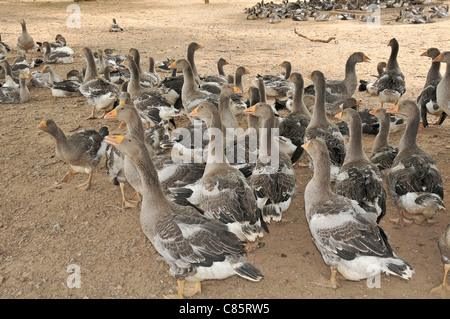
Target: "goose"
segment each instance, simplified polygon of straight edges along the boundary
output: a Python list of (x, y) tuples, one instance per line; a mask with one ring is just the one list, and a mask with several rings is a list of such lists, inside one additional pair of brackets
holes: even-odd
[(63, 51), (56, 51), (52, 50), (50, 44), (46, 41), (42, 43), (42, 47), (44, 52), (44, 62), (48, 64), (60, 63), (65, 64), (73, 63), (74, 59), (73, 54), (68, 53)]
[(25, 54), (30, 53), (32, 57), (32, 52), (36, 51), (36, 45), (33, 39), (29, 34), (27, 31), (26, 22), (22, 19), (20, 22), (22, 28), (22, 32), (18, 39), (17, 46), (18, 49), (21, 54)]
[(441, 257), (444, 267), (444, 274), (443, 279), (441, 285), (430, 290), (430, 293), (434, 293), (439, 292), (443, 298), (447, 298), (447, 293), (450, 289), (450, 287), (447, 283), (447, 275), (450, 269), (450, 223), (445, 227), (444, 231), (440, 237), (438, 242), (438, 246), (440, 251)]
[[(345, 76), (343, 80), (339, 79), (335, 80), (326, 80), (325, 86), (326, 90), (325, 102), (326, 110), (328, 116), (333, 116), (341, 111), (341, 106), (345, 100), (353, 95), (358, 85), (356, 70), (356, 64), (364, 62), (371, 62), (370, 58), (366, 56), (363, 52), (355, 52), (348, 57), (345, 66)], [(310, 94), (314, 94), (314, 85), (311, 85), (305, 88), (305, 93)]]
[(360, 52), (355, 52), (348, 58), (345, 67), (345, 78), (342, 80), (327, 80), (325, 85), (326, 89), (325, 103), (327, 115), (333, 116), (340, 112), (340, 106), (346, 98), (351, 97), (356, 90), (358, 84), (356, 72), (355, 68), (357, 63), (366, 62), (370, 62), (371, 60), (364, 53)]
[(389, 134), (390, 130), (390, 119), (389, 115), (383, 107), (378, 109), (374, 109), (370, 111), (370, 114), (376, 116), (380, 124), (379, 131), (374, 140), (372, 148), (372, 152), (370, 158), (371, 162), (375, 164), (378, 168), (383, 176), (386, 177), (396, 156), (398, 155), (398, 147), (390, 145), (388, 141)]
[(113, 22), (110, 26), (109, 31), (112, 32), (119, 32), (123, 31), (123, 27), (122, 29), (117, 23), (116, 19), (114, 18), (113, 17)]
[(315, 169), (313, 177), (308, 183), (304, 191), (306, 219), (315, 244), (320, 253), (326, 265), (330, 267), (331, 273), (330, 279), (323, 283), (317, 282), (317, 284), (335, 289), (340, 285), (336, 277), (337, 271), (347, 280), (357, 281), (383, 273), (395, 275), (407, 280), (411, 278), (414, 272), (411, 266), (405, 261), (399, 258), (392, 249), (383, 230), (376, 222), (375, 214), (368, 213), (357, 204), (357, 202), (343, 196), (337, 195), (330, 190), (330, 158), (328, 148), (324, 142), (320, 140), (314, 139), (303, 146), (314, 162)]
[[(122, 93), (119, 105), (114, 109), (104, 116), (105, 119), (117, 119), (125, 123), (128, 135), (134, 136), (144, 142), (152, 158), (157, 166), (159, 180), (164, 189), (169, 193), (169, 188), (185, 187), (198, 181), (203, 176), (204, 168), (204, 164), (194, 163), (181, 163), (168, 156), (158, 156), (154, 141), (151, 140), (154, 136), (150, 130), (145, 130), (139, 115), (130, 98), (128, 93)], [(122, 154), (123, 158), (121, 163), (118, 162), (115, 168), (115, 172), (122, 171), (122, 183), (128, 182), (135, 190), (135, 194), (141, 194), (141, 180), (137, 171), (132, 161), (126, 154)], [(123, 203), (127, 207), (135, 207), (135, 201), (127, 200), (122, 190)], [(173, 202), (177, 202), (175, 197)]]
[(66, 136), (52, 119), (41, 121), (37, 128), (53, 136), (56, 142), (56, 154), (73, 169), (68, 172), (60, 182), (70, 182), (73, 176), (78, 173), (84, 173), (89, 174), (88, 180), (84, 183), (77, 186), (80, 190), (88, 190), (91, 184), (93, 173), (105, 156), (106, 145), (103, 138), (109, 134), (108, 127), (104, 126), (98, 132), (92, 129), (84, 130)]
[(391, 52), (386, 68), (383, 73), (378, 80), (378, 87), (377, 94), (381, 102), (381, 107), (383, 107), (385, 103), (392, 103), (397, 104), (401, 96), (406, 92), (405, 81), (404, 76), (399, 66), (397, 59), (399, 49), (399, 45), (398, 41), (394, 37), (389, 41), (388, 46), (391, 46)]
[(143, 121), (148, 128), (152, 125), (159, 124), (162, 120), (171, 118), (180, 115), (180, 111), (172, 106), (158, 88), (144, 88), (141, 86), (140, 75), (137, 65), (132, 57), (128, 56), (121, 64), (125, 66), (130, 72), (130, 80), (127, 87), (127, 91), (130, 95)]
[(403, 226), (413, 223), (421, 224), (425, 222), (433, 223), (432, 218), (437, 210), (446, 209), (443, 202), (444, 194), (442, 178), (440, 173), (433, 158), (425, 152), (417, 145), (416, 138), (420, 120), (419, 110), (414, 101), (406, 100), (401, 102), (394, 107), (387, 110), (387, 113), (400, 114), (406, 117), (407, 121), (406, 128), (401, 138), (399, 146), (399, 153), (395, 158), (387, 177), (388, 191), (393, 198), (395, 203), (399, 210), (399, 217), (391, 219), (392, 222), (397, 223)]
[(303, 96), (304, 84), (304, 80), (300, 73), (294, 72), (290, 75), (289, 79), (294, 85), (294, 94), (293, 96), (291, 113), (283, 119), (279, 125), (279, 135), (290, 139), (297, 148), (290, 159), (293, 164), (299, 160), (304, 151), (301, 146), (304, 140), (305, 131), (311, 119), (311, 116), (304, 102)]
[(100, 110), (104, 113), (98, 118), (102, 118), (106, 113), (113, 108), (113, 105), (117, 99), (120, 91), (119, 87), (115, 84), (98, 77), (98, 74), (92, 52), (87, 46), (82, 49), (82, 56), (86, 59), (87, 66), (83, 84), (79, 88), (81, 94), (87, 98), (88, 104), (92, 106), (92, 111), (90, 117), (87, 119), (98, 119), (95, 115), (95, 110)]
[(48, 82), (46, 86), (50, 88), (52, 93), (52, 96), (57, 97), (64, 97), (76, 95), (81, 95), (80, 88), (82, 83), (77, 77), (76, 80), (72, 79), (68, 79), (64, 80), (58, 75), (56, 73), (50, 65), (43, 66), (42, 72), (45, 74), (50, 74)]
[(218, 73), (217, 75), (211, 75), (201, 78), (202, 81), (207, 82), (215, 82), (220, 84), (224, 84), (228, 83), (226, 74), (224, 70), (224, 66), (229, 64), (229, 63), (226, 59), (222, 58), (220, 58), (217, 63)]
[(382, 74), (383, 74), (385, 67), (386, 69), (387, 63), (383, 61), (377, 64), (377, 72), (378, 74), (375, 80), (371, 82), (368, 83), (366, 87), (367, 92), (371, 94), (372, 95), (377, 95), (378, 85), (378, 80), (381, 75)]
[(432, 62), (443, 62), (447, 64), (445, 73), (442, 79), (439, 83), (436, 88), (436, 100), (438, 105), (447, 115), (450, 114), (450, 51), (445, 51), (435, 58)]
[(217, 107), (211, 103), (207, 102), (203, 102), (188, 115), (199, 118), (207, 124), (209, 139), (207, 160), (204, 173), (202, 179), (202, 189), (200, 197), (200, 207), (203, 211), (206, 217), (220, 221), (241, 240), (251, 242), (263, 236), (260, 214), (253, 192), (245, 177), (239, 170), (228, 163), (224, 152), (225, 148), (223, 131), (223, 127)]
[(386, 193), (380, 172), (377, 166), (370, 161), (363, 149), (361, 120), (357, 111), (351, 108), (347, 108), (336, 115), (336, 118), (343, 120), (348, 123), (350, 130), (350, 138), (346, 152), (345, 158), (335, 183), (335, 191), (337, 195), (341, 195), (358, 202), (359, 206), (369, 213), (375, 214), (377, 224), (386, 213)]
[(153, 86), (152, 77), (142, 70), (141, 64), (140, 61), (140, 53), (136, 48), (132, 48), (127, 51), (127, 55), (132, 57), (136, 65), (139, 72), (139, 78), (141, 86), (148, 88), (152, 88)]
[[(422, 118), (421, 127), (425, 128), (428, 126), (427, 115), (428, 114), (439, 116), (439, 120), (434, 124), (441, 125), (444, 121), (447, 116), (447, 113), (443, 112), (439, 106), (436, 99), (436, 90), (437, 86), (442, 79), (442, 75), (440, 73), (440, 62), (433, 62), (432, 60), (431, 66), (427, 74), (427, 76), (423, 90), (417, 98), (417, 103), (420, 109)], [(433, 60), (440, 55), (439, 49), (435, 48), (430, 48), (420, 55), (429, 57)]]
[[(331, 165), (331, 180), (334, 181), (344, 161), (346, 151), (345, 146), (344, 139), (338, 127), (327, 119), (325, 107), (325, 96), (326, 92), (325, 85), (325, 77), (321, 71), (313, 71), (309, 76), (313, 82), (315, 87), (316, 99), (314, 110), (310, 121), (305, 131), (305, 143), (313, 139), (321, 139), (326, 142), (328, 148), (330, 153)], [(310, 168), (314, 169), (312, 160), (310, 158)]]
[(260, 146), (258, 159), (250, 177), (249, 183), (253, 190), (255, 195), (258, 207), (262, 213), (262, 217), (265, 223), (270, 223), (272, 219), (277, 222), (281, 221), (283, 213), (289, 208), (292, 200), (296, 192), (296, 177), (290, 157), (280, 150), (274, 137), (275, 119), (272, 107), (268, 104), (259, 102), (245, 110), (244, 113), (256, 116), (261, 122), (259, 144)]
[(181, 96), (184, 110), (186, 114), (190, 113), (201, 103), (205, 101), (212, 103), (218, 106), (218, 96), (209, 92), (200, 89), (196, 87), (195, 80), (193, 70), (188, 60), (182, 58), (177, 60), (170, 65), (170, 68), (175, 68), (183, 71), (184, 82), (183, 83)]
[(0, 104), (20, 104), (25, 103), (31, 100), (31, 96), (30, 92), (26, 83), (26, 79), (29, 77), (26, 73), (19, 76), (19, 88), (3, 88), (0, 91)]
[(156, 72), (155, 67), (155, 61), (153, 57), (149, 57), (149, 71), (146, 73), (150, 78), (154, 87), (158, 87), (161, 82), (161, 78), (160, 75)]
[[(260, 281), (263, 277), (262, 273), (255, 267), (246, 261), (245, 256), (246, 252), (242, 242), (221, 222), (207, 218), (191, 207), (180, 206), (173, 203), (166, 197), (158, 180), (156, 169), (142, 141), (132, 136), (108, 136), (105, 141), (115, 146), (132, 158), (142, 180), (142, 194), (143, 198), (140, 215), (141, 226), (144, 233), (162, 258), (170, 266), (169, 273), (177, 279), (178, 291), (177, 295), (168, 297), (184, 298), (201, 292), (201, 280), (224, 279), (235, 274), (252, 281)], [(195, 283), (194, 289), (189, 289), (184, 286), (186, 281)]]
[(283, 75), (266, 75), (262, 76), (266, 90), (266, 95), (270, 97), (287, 97), (287, 92), (294, 89), (292, 82), (288, 81), (292, 71), (292, 64), (288, 61), (284, 61), (279, 65), (285, 70)]

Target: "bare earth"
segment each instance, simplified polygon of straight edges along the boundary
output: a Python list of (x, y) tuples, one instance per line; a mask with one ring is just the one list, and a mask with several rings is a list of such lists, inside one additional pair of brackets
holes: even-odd
[[(90, 109), (84, 97), (54, 98), (49, 90), (31, 87), (32, 101), (17, 105), (0, 105), (0, 183), (2, 192), (0, 204), (0, 299), (32, 298), (160, 298), (176, 291), (176, 280), (169, 275), (167, 265), (158, 259), (157, 253), (141, 230), (139, 220), (139, 209), (121, 209), (120, 190), (110, 183), (103, 164), (99, 167), (90, 190), (81, 192), (75, 187), (86, 180), (87, 175), (77, 175), (70, 184), (56, 184), (70, 168), (55, 156), (55, 142), (51, 136), (36, 129), (40, 121), (51, 118), (66, 132), (108, 125), (111, 133), (121, 133), (117, 121), (86, 121)], [(10, 63), (17, 55), (16, 42), (21, 30), (19, 20), (25, 18), (31, 36), (37, 41), (52, 41), (58, 32), (77, 53), (75, 64), (55, 66), (56, 72), (61, 75), (74, 68), (81, 70), (85, 61), (78, 55), (83, 45), (95, 49), (113, 48), (116, 53), (124, 53), (133, 46), (140, 50), (144, 68), (148, 67), (148, 57), (153, 56), (157, 61), (185, 57), (188, 44), (194, 40), (205, 47), (195, 54), (200, 75), (216, 73), (216, 62), (221, 56), (230, 62), (224, 70), (232, 74), (240, 64), (252, 72), (244, 77), (245, 89), (252, 85), (255, 74), (279, 74), (281, 61), (290, 60), (294, 70), (304, 75), (308, 86), (307, 74), (317, 69), (322, 70), (327, 78), (343, 78), (346, 58), (355, 51), (363, 51), (374, 62), (356, 65), (359, 79), (371, 80), (378, 61), (386, 61), (390, 53), (389, 40), (395, 36), (400, 43), (399, 62), (407, 82), (407, 91), (404, 98), (415, 100), (423, 86), (431, 60), (419, 55), (430, 46), (449, 51), (450, 19), (441, 19), (436, 23), (421, 25), (400, 24), (393, 21), (399, 9), (383, 12), (381, 28), (371, 28), (359, 21), (296, 22), (289, 19), (275, 25), (269, 24), (267, 20), (247, 21), (242, 9), (254, 5), (257, 1), (213, 1), (206, 6), (201, 0), (153, 1), (114, 1), (77, 2), (81, 10), (81, 28), (68, 28), (66, 22), (70, 14), (66, 10), (71, 1), (0, 1), (0, 20), (2, 40), (15, 49), (8, 57)], [(312, 175), (305, 156), (297, 169), (298, 191), (293, 203), (281, 222), (269, 224), (270, 231), (261, 241), (265, 245), (248, 253), (248, 260), (262, 271), (265, 277), (260, 283), (253, 283), (236, 276), (220, 281), (203, 282), (203, 293), (193, 298), (267, 299), (271, 298), (308, 299), (312, 298), (427, 299), (441, 297), (429, 294), (429, 290), (441, 283), (443, 272), (437, 241), (449, 219), (446, 213), (437, 213), (434, 225), (399, 227), (387, 221), (397, 213), (392, 198), (388, 198), (388, 212), (381, 224), (396, 254), (410, 263), (417, 272), (409, 282), (392, 276), (381, 276), (380, 288), (369, 288), (366, 281), (354, 282), (341, 280), (341, 287), (334, 291), (312, 284), (330, 273), (312, 241), (305, 217), (303, 191)], [(449, 173), (449, 154), (450, 120), (440, 126), (432, 125), (418, 136), (419, 145), (434, 157), (443, 176), (445, 192), (450, 192)], [(75, 264), (81, 268), (81, 289), (67, 287), (68, 266)], [(356, 92), (355, 97), (363, 101), (363, 107), (380, 107), (378, 99), (363, 92)], [(325, 43), (311, 42), (294, 34), (294, 28), (311, 38), (327, 39), (333, 35), (338, 40)], [(114, 16), (125, 31), (121, 33), (107, 32)], [(364, 147), (369, 155), (374, 136), (364, 135)], [(391, 144), (398, 144), (402, 131), (391, 134)], [(182, 126), (187, 121), (183, 117), (176, 122)], [(243, 116), (239, 123), (246, 124)], [(445, 202), (450, 208), (448, 195)]]

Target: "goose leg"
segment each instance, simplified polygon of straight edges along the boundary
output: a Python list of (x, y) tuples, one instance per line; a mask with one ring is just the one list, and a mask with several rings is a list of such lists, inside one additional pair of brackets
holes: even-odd
[(397, 218), (393, 218), (389, 219), (391, 222), (402, 227), (408, 226), (412, 224), (414, 222), (404, 217), (403, 210), (400, 210)]
[(442, 112), (437, 122), (434, 123), (434, 125), (441, 125), (444, 121), (447, 116), (448, 115), (444, 112)]
[(191, 297), (197, 294), (200, 294), (201, 292), (201, 283), (200, 281), (196, 281), (193, 287), (186, 287), (185, 286), (183, 295), (186, 297)]
[(446, 280), (448, 272), (450, 269), (450, 264), (444, 264), (444, 275), (442, 283), (438, 286), (430, 290), (430, 293), (434, 293), (438, 292), (441, 294), (442, 298), (446, 298), (447, 296), (447, 291), (450, 291), (450, 286), (448, 285)]
[(60, 183), (66, 183), (70, 182), (73, 176), (74, 175), (78, 173), (74, 170), (69, 172), (61, 179)]
[(130, 198), (130, 200), (135, 198), (136, 197), (139, 202), (140, 200), (141, 202), (142, 198), (139, 192), (137, 191), (136, 190)]
[(122, 199), (122, 207), (125, 208), (134, 208), (137, 206), (137, 202), (128, 200), (125, 195), (125, 184), (123, 183), (119, 183), (120, 191), (121, 189)]
[(96, 119), (95, 114), (95, 105), (94, 107), (93, 105), (92, 110), (90, 117), (86, 118), (89, 120), (90, 119)]
[(337, 272), (337, 268), (333, 266), (330, 266), (331, 275), (329, 280), (324, 279), (323, 278), (321, 282), (314, 282), (315, 285), (328, 288), (337, 289), (340, 285), (336, 277)]
[(185, 281), (186, 280), (177, 280), (178, 289), (178, 293), (176, 294), (164, 295), (164, 298), (167, 299), (184, 299)]
[(90, 188), (93, 173), (91, 172), (89, 175), (88, 180), (84, 183), (77, 186), (77, 188), (82, 189), (80, 190), (85, 190), (89, 189), (89, 186)]

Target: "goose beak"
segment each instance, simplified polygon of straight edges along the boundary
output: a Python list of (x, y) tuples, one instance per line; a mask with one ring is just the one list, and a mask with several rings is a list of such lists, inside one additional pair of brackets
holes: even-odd
[(424, 52), (420, 55), (423, 56), (427, 56), (428, 54), (428, 50)]
[(124, 59), (120, 64), (120, 65), (124, 65), (125, 61)]
[(247, 114), (254, 115), (255, 113), (255, 108), (256, 110), (255, 106), (252, 106), (244, 110), (244, 113)]
[(250, 74), (249, 70), (246, 68), (245, 69), (245, 74)]
[(47, 125), (46, 121), (41, 121), (39, 125), (38, 124), (37, 129), (39, 129), (44, 130), (47, 126)]
[(311, 80), (312, 74), (313, 73), (309, 73), (308, 75), (308, 79), (309, 77)]
[(395, 107), (389, 108), (386, 112), (386, 113), (395, 114), (397, 114), (399, 110), (399, 106), (398, 104), (394, 106)]
[(363, 62), (371, 62), (371, 59), (367, 56), (364, 54), (363, 57)]
[(334, 118), (341, 119), (342, 119), (342, 112), (340, 112), (334, 116), (336, 117)]
[(225, 65), (229, 65), (229, 62), (227, 61), (225, 61)]
[(172, 62), (169, 66), (170, 69), (175, 69), (177, 67), (176, 62), (175, 60), (174, 62)]
[(306, 150), (308, 147), (310, 143), (311, 142), (308, 142), (303, 144), (302, 143), (301, 147)]
[[(108, 113), (104, 116), (104, 119), (117, 119), (117, 109), (114, 109)], [(119, 102), (122, 103), (122, 102), (123, 101)]]
[(102, 52), (102, 56), (106, 56), (106, 54), (103, 50)]
[(122, 141), (124, 137), (123, 135), (109, 135), (104, 138), (104, 140), (105, 142), (112, 145), (116, 147), (118, 147)]
[(242, 89), (241, 91), (238, 87), (234, 86), (233, 89), (234, 89), (234, 93), (242, 93)]
[(435, 59), (434, 58), (432, 62), (441, 62), (442, 60), (442, 54), (438, 55)]
[(376, 115), (377, 109), (372, 109), (374, 110), (370, 110), (369, 113), (369, 114), (374, 115)]
[(190, 112), (189, 116), (194, 117), (198, 117), (198, 107), (197, 107), (191, 112)]
[(356, 100), (356, 105), (361, 105), (362, 103), (362, 101), (360, 100)]
[(119, 129), (120, 129), (126, 126), (126, 122), (121, 122), (119, 125)]

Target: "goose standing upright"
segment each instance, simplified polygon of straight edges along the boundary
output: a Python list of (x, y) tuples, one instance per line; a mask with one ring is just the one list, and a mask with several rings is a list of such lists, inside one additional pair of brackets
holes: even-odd
[(199, 104), (205, 101), (218, 105), (218, 96), (209, 92), (202, 90), (198, 88), (195, 82), (194, 74), (191, 66), (189, 62), (185, 59), (178, 59), (169, 66), (171, 68), (177, 68), (177, 70), (181, 69), (183, 73), (184, 80), (182, 88), (182, 101), (184, 109), (186, 114), (190, 114)]
[[(170, 266), (169, 273), (178, 280), (178, 293), (175, 297), (181, 298), (201, 292), (201, 281), (212, 279), (224, 279), (235, 274), (252, 281), (260, 281), (263, 277), (262, 273), (245, 259), (246, 252), (242, 243), (233, 233), (229, 232), (223, 223), (207, 218), (191, 207), (185, 207), (177, 205), (168, 200), (159, 182), (155, 167), (145, 146), (138, 138), (131, 136), (108, 136), (105, 141), (115, 146), (132, 159), (142, 181), (142, 204), (140, 216), (141, 227), (144, 233), (165, 262)], [(185, 289), (185, 281), (195, 282), (195, 287), (191, 289)]]
[(341, 195), (351, 199), (357, 201), (360, 207), (364, 209), (367, 213), (374, 213), (377, 217), (377, 224), (386, 213), (386, 193), (381, 176), (380, 172), (377, 166), (371, 162), (364, 152), (362, 138), (362, 129), (361, 120), (357, 111), (351, 108), (347, 108), (335, 116), (343, 120), (348, 123), (350, 131), (350, 140), (347, 149), (344, 162), (336, 179), (335, 186), (335, 191), (337, 195)]
[(436, 88), (436, 100), (438, 105), (447, 115), (450, 114), (450, 51), (445, 51), (435, 58), (432, 62), (443, 62), (447, 64), (445, 73), (442, 79), (439, 83)]
[(340, 112), (340, 107), (345, 100), (353, 95), (356, 90), (358, 83), (356, 72), (356, 64), (364, 62), (370, 62), (370, 58), (369, 58), (362, 52), (355, 52), (347, 59), (345, 67), (345, 76), (343, 80), (327, 80), (325, 85), (326, 89), (325, 103), (327, 115), (333, 116)]
[(383, 107), (385, 103), (392, 103), (397, 104), (401, 96), (406, 92), (405, 81), (404, 76), (399, 66), (397, 59), (399, 49), (399, 45), (398, 41), (394, 38), (392, 38), (387, 45), (391, 47), (391, 52), (386, 68), (383, 73), (378, 80), (378, 87), (377, 94), (381, 102), (381, 107)]
[(376, 165), (384, 178), (388, 174), (393, 162), (399, 151), (397, 147), (390, 145), (388, 140), (390, 129), (390, 116), (384, 108), (374, 109), (370, 111), (370, 114), (376, 116), (380, 122), (379, 131), (374, 140), (370, 159), (372, 163)]
[(66, 136), (63, 131), (59, 128), (53, 120), (41, 121), (37, 128), (53, 136), (56, 142), (56, 155), (72, 167), (72, 171), (68, 172), (60, 182), (69, 182), (76, 173), (85, 173), (89, 174), (88, 181), (77, 186), (80, 189), (85, 190), (89, 189), (94, 171), (98, 166), (104, 157), (106, 148), (106, 144), (103, 138), (109, 134), (108, 127), (102, 127), (98, 132), (94, 130), (83, 130), (73, 134)]
[(304, 137), (306, 129), (311, 119), (311, 116), (305, 105), (303, 100), (304, 80), (300, 73), (294, 72), (290, 75), (289, 79), (294, 85), (294, 93), (291, 113), (283, 119), (279, 125), (279, 135), (287, 138), (291, 140), (293, 144), (297, 146), (297, 148), (291, 157), (291, 161), (294, 165), (299, 160), (302, 155), (304, 150), (301, 146), (304, 141)]
[(312, 140), (303, 146), (314, 162), (315, 169), (313, 177), (308, 183), (304, 191), (306, 219), (315, 244), (321, 254), (325, 264), (329, 266), (331, 271), (331, 278), (326, 282), (317, 284), (336, 289), (339, 285), (336, 278), (337, 270), (346, 279), (355, 281), (365, 279), (381, 272), (398, 276), (408, 280), (413, 275), (414, 271), (408, 263), (397, 257), (391, 247), (383, 230), (376, 222), (376, 216), (365, 211), (354, 201), (342, 196), (337, 195), (330, 190), (330, 159), (328, 149), (325, 143), (320, 140)]
[(36, 50), (36, 45), (32, 37), (28, 33), (25, 20), (21, 19), (23, 20), (20, 21), (22, 29), (22, 32), (18, 39), (17, 46), (18, 49), (20, 53), (26, 54), (30, 52), (32, 58), (32, 52)]
[[(120, 90), (118, 86), (114, 84), (98, 77), (97, 67), (96, 67), (94, 58), (92, 52), (89, 48), (85, 47), (82, 50), (82, 54), (86, 61), (87, 65), (83, 84), (79, 87), (80, 93), (87, 98), (88, 104), (92, 106), (92, 111), (90, 117), (87, 119), (98, 119), (103, 118), (107, 111), (112, 109), (115, 101), (117, 100)], [(104, 113), (99, 117), (95, 117), (95, 111), (100, 110)]]
[[(305, 143), (313, 139), (322, 139), (326, 144), (330, 153), (331, 167), (331, 180), (334, 181), (344, 161), (346, 152), (344, 139), (338, 127), (327, 119), (325, 108), (325, 97), (326, 93), (325, 82), (325, 78), (323, 73), (319, 71), (315, 71), (310, 74), (310, 77), (314, 84), (316, 95), (316, 101), (312, 117), (305, 132)], [(314, 170), (313, 162), (310, 158), (310, 168)]]
[(396, 206), (400, 209), (399, 217), (390, 220), (403, 226), (413, 222), (420, 224), (425, 221), (431, 223), (435, 222), (431, 219), (437, 210), (446, 209), (443, 202), (444, 192), (442, 178), (440, 173), (433, 158), (425, 152), (417, 145), (416, 138), (420, 120), (419, 110), (415, 102), (406, 99), (387, 111), (389, 113), (405, 115), (407, 119), (407, 125), (399, 144), (399, 152), (394, 161), (388, 175), (387, 183), (389, 192), (394, 199)]
[(259, 142), (260, 147), (258, 159), (250, 177), (249, 182), (255, 194), (258, 207), (261, 211), (264, 222), (268, 223), (272, 220), (276, 221), (280, 221), (284, 212), (290, 207), (291, 201), (296, 192), (296, 176), (289, 156), (280, 150), (274, 134), (276, 128), (273, 110), (269, 104), (260, 102), (249, 108), (244, 111), (247, 114), (253, 115), (259, 118), (261, 124)]
[(223, 133), (223, 127), (217, 107), (208, 102), (203, 102), (191, 112), (190, 116), (198, 117), (205, 122), (208, 128), (209, 140), (207, 161), (202, 181), (202, 187), (200, 207), (208, 218), (219, 220), (226, 225), (231, 232), (235, 233), (238, 238), (249, 242), (254, 241), (259, 237), (263, 237), (260, 215), (252, 189), (248, 184), (246, 178), (239, 170), (228, 163), (224, 153), (225, 139)]
[(422, 127), (425, 128), (428, 126), (427, 115), (428, 114), (439, 116), (439, 120), (434, 124), (441, 125), (447, 116), (447, 115), (439, 106), (437, 102), (436, 91), (438, 85), (442, 79), (442, 75), (440, 73), (440, 66), (441, 62), (437, 61), (433, 61), (436, 57), (440, 55), (440, 51), (436, 48), (431, 48), (420, 55), (425, 56), (432, 58), (432, 62), (429, 70), (427, 76), (424, 87), (421, 93), (417, 98), (417, 102), (421, 112), (422, 123)]

